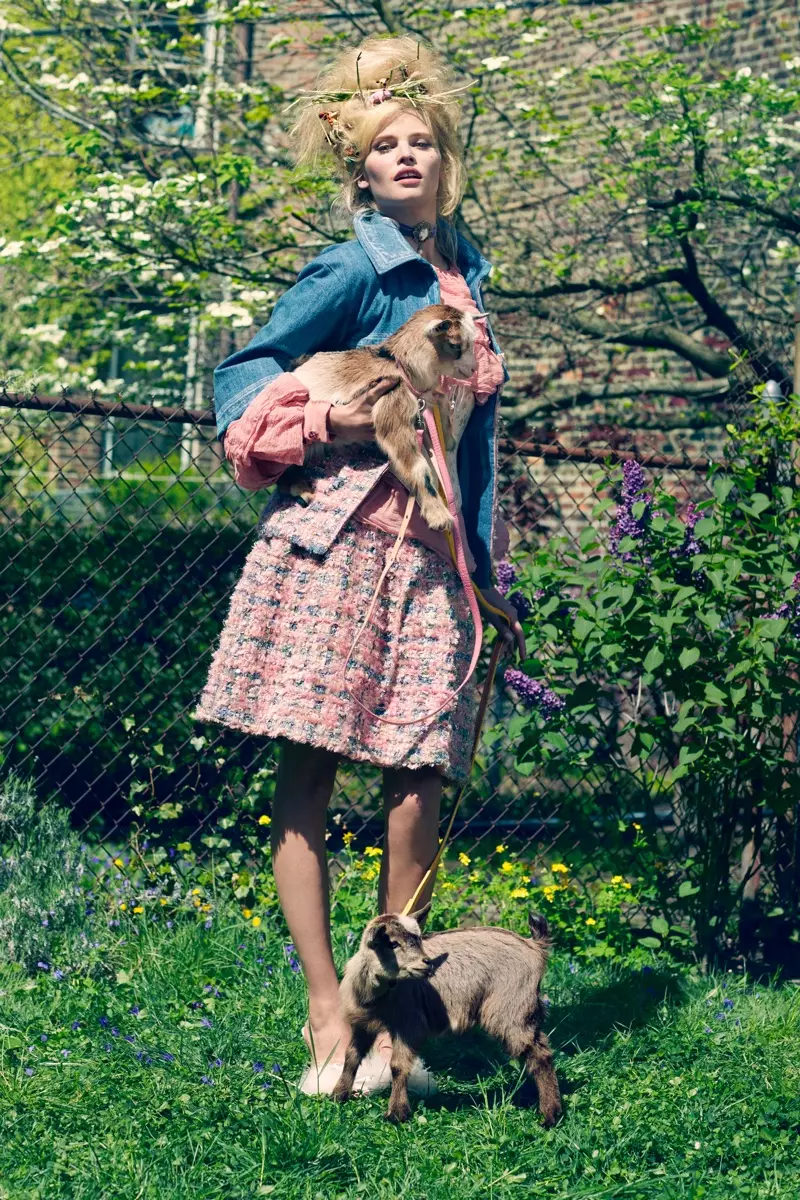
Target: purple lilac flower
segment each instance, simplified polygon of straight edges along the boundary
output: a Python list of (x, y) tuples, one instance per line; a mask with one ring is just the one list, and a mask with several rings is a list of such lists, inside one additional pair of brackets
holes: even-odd
[(497, 564), (496, 569), (497, 589), (500, 594), (504, 596), (506, 595), (517, 579), (517, 572), (513, 565), (505, 559)]
[(566, 707), (566, 702), (545, 685), (515, 668), (507, 668), (504, 673), (504, 682), (515, 690), (526, 707), (539, 710), (544, 718), (548, 719), (553, 715)]
[[(768, 619), (786, 619), (790, 621), (790, 630), (793, 636), (800, 638), (800, 596), (796, 601), (790, 600), (782, 602), (774, 612), (767, 614)], [(792, 579), (791, 587), (795, 592), (800, 592), (800, 571)]]
[[(630, 459), (623, 463), (623, 479), (621, 499), (617, 509), (616, 519), (611, 529), (609, 544), (612, 554), (624, 561), (630, 561), (633, 557), (633, 551), (619, 552), (619, 545), (626, 536), (639, 541), (644, 535), (650, 520), (652, 499), (646, 491), (646, 480), (643, 468), (637, 461)], [(635, 517), (632, 510), (635, 505), (643, 502), (646, 506), (641, 516)]]

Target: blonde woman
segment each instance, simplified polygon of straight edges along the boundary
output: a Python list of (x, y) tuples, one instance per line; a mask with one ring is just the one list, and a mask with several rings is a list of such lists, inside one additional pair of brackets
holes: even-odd
[[(350, 1034), (339, 1009), (338, 982), (331, 949), (325, 820), (340, 757), (382, 766), (386, 834), (378, 890), (380, 912), (402, 910), (436, 852), (442, 783), (467, 778), (476, 708), (475, 688), (469, 687), (433, 722), (396, 725), (368, 716), (363, 707), (398, 721), (433, 711), (461, 683), (469, 663), (473, 630), (467, 602), (443, 534), (430, 531), (416, 511), (369, 627), (343, 679), (342, 667), (400, 525), (407, 496), (373, 441), (371, 407), (390, 385), (377, 380), (344, 407), (309, 392), (288, 368), (294, 358), (320, 350), (335, 351), (383, 341), (420, 307), (443, 301), (475, 314), (484, 311), (480, 287), (490, 265), (449, 223), (466, 186), (455, 87), (446, 64), (427, 46), (411, 38), (372, 38), (344, 52), (321, 78), (294, 131), (300, 162), (328, 160), (341, 179), (340, 205), (353, 219), (355, 238), (326, 248), (300, 272), (297, 283), (280, 298), (267, 325), (214, 373), (218, 432), (239, 483), (250, 490), (270, 486), (289, 465), (302, 465), (308, 444), (331, 443), (323, 465), (311, 471), (315, 498), (308, 505), (276, 489), (266, 508), (231, 605), (195, 717), (281, 741), (271, 829), (274, 873), (282, 909), (308, 984), (309, 1021), (303, 1032), (313, 1059), (299, 1086), (306, 1092), (330, 1092), (339, 1076)], [(505, 553), (504, 527), (495, 514), (497, 413), (506, 370), (488, 322), (480, 321), (476, 369), (467, 386), (451, 386), (448, 395), (459, 452), (450, 465), (471, 576), (490, 603), (508, 614), (511, 628), (496, 616), (502, 635), (525, 650), (516, 612), (492, 584), (492, 563)], [(357, 1084), (365, 1092), (389, 1085), (389, 1045), (381, 1042), (362, 1066)], [(420, 1063), (411, 1082), (429, 1093), (434, 1084)]]

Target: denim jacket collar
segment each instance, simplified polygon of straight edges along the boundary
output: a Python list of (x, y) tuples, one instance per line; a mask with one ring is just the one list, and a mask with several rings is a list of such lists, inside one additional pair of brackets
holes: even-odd
[[(368, 209), (356, 212), (353, 221), (355, 235), (378, 274), (382, 275), (402, 264), (422, 257), (408, 244), (396, 221), (374, 210)], [(479, 251), (457, 233), (449, 222), (440, 216), (436, 220), (451, 230), (457, 240), (458, 264), (469, 286), (481, 281), (491, 271), (491, 264), (481, 255)]]

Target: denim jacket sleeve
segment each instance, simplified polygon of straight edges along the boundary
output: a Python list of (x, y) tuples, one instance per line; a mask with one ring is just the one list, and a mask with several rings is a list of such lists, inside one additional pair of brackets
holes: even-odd
[(337, 273), (335, 264), (320, 256), (309, 263), (300, 271), (296, 283), (279, 298), (267, 323), (245, 347), (227, 358), (214, 372), (214, 387), (218, 437), (222, 438), (229, 424), (240, 417), (248, 406), (270, 381), (287, 370), (295, 358), (327, 348), (338, 348), (344, 343), (351, 315), (352, 286), (346, 286)]

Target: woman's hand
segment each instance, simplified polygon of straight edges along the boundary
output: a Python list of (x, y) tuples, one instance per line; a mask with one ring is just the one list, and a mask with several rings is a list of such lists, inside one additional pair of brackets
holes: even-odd
[(334, 405), (329, 409), (328, 422), (330, 433), (346, 442), (370, 442), (376, 440), (372, 417), (372, 407), (381, 397), (398, 386), (399, 380), (380, 377), (355, 394), (352, 400), (344, 405)]
[(498, 615), (486, 609), (482, 609), (483, 615), (498, 631), (507, 646), (512, 647), (515, 643), (522, 661), (527, 657), (524, 633), (514, 606), (501, 595), (494, 586), (479, 589), (481, 594), (487, 602), (507, 614), (509, 618), (508, 622)]

